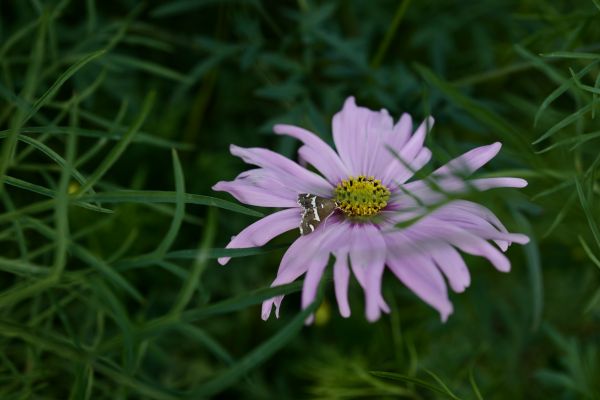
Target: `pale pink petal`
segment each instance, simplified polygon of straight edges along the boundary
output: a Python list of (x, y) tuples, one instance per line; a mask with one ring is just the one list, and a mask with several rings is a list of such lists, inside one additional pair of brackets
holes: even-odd
[(258, 148), (242, 148), (237, 146), (231, 145), (231, 153), (241, 158), (247, 163), (259, 166), (271, 171), (276, 174), (281, 182), (287, 185), (298, 193), (310, 193), (317, 194), (324, 197), (331, 197), (333, 186), (320, 176), (306, 169), (289, 159), (279, 154), (266, 149)]
[[(304, 282), (301, 301), (303, 309), (309, 306), (315, 299), (318, 286), (326, 266), (330, 254), (335, 251), (344, 251), (348, 246), (348, 244), (349, 224), (345, 221), (332, 218), (332, 225), (324, 229), (328, 229), (327, 233), (323, 235), (318, 248), (314, 250), (314, 255), (309, 266)], [(308, 324), (312, 323), (314, 316), (311, 315), (306, 322)]]
[(352, 229), (352, 236), (350, 250), (350, 260), (352, 269), (354, 273), (365, 292), (366, 312), (367, 319), (372, 322), (379, 318), (381, 309), (380, 306), (383, 301), (381, 293), (381, 281), (385, 263), (386, 249), (386, 244), (380, 231), (372, 224), (367, 223), (355, 225)]
[(519, 234), (508, 233), (503, 225), (500, 230), (482, 215), (471, 211), (473, 207), (466, 208), (458, 201), (443, 206), (434, 212), (430, 217), (438, 219), (442, 224), (449, 223), (459, 227), (484, 239), (495, 241), (502, 251), (506, 251), (511, 242), (526, 244), (529, 240), (527, 236)]
[(399, 184), (403, 184), (405, 182), (428, 163), (431, 158), (431, 151), (427, 148), (423, 147), (421, 150), (413, 160), (403, 163), (396, 158), (392, 160), (381, 179), (383, 184), (392, 190), (394, 190)]
[[(318, 252), (311, 261), (305, 277), (302, 291), (301, 302), (302, 310), (307, 307), (315, 300), (316, 294), (321, 278), (326, 267), (329, 256), (328, 252)], [(312, 315), (306, 320), (306, 324), (312, 323), (314, 319), (314, 315)]]
[(349, 176), (348, 170), (334, 150), (318, 136), (311, 132), (302, 128), (290, 125), (286, 125), (280, 124), (273, 127), (275, 133), (288, 135), (301, 141), (305, 144), (300, 148), (299, 153), (304, 160), (314, 166), (331, 184), (336, 184)]
[[(226, 248), (240, 248), (259, 247), (265, 244), (275, 237), (287, 231), (298, 227), (300, 222), (301, 212), (299, 208), (292, 208), (273, 213), (263, 218), (248, 226), (232, 239)], [(225, 265), (230, 259), (230, 257), (222, 257), (217, 260), (221, 265)]]
[(424, 121), (422, 122), (415, 132), (408, 141), (399, 152), (399, 155), (401, 159), (409, 162), (413, 160), (418, 153), (422, 150), (424, 142), (426, 135), (433, 125), (434, 121), (433, 117), (429, 117)]
[(506, 228), (502, 223), (496, 216), (495, 214), (485, 207), (479, 204), (470, 201), (462, 200), (455, 200), (445, 206), (454, 209), (462, 210), (466, 212), (477, 216), (489, 222), (499, 230), (502, 232), (509, 232)]
[[(271, 286), (276, 286), (290, 283), (297, 279), (309, 269), (316, 268), (321, 268), (320, 263), (326, 263), (332, 247), (337, 245), (346, 232), (346, 230), (340, 228), (340, 225), (346, 223), (330, 217), (328, 225), (322, 224), (313, 233), (300, 237), (288, 248), (281, 261), (276, 279), (272, 282)], [(279, 307), (284, 296), (278, 296), (263, 302), (262, 313), (262, 319), (267, 320), (274, 304), (276, 308), (276, 315), (278, 318)]]
[(404, 113), (391, 131), (387, 132), (384, 136), (381, 143), (381, 152), (378, 158), (381, 159), (381, 164), (376, 172), (377, 177), (387, 186), (392, 182), (391, 177), (396, 177), (401, 174), (406, 174), (410, 169), (406, 160), (398, 161), (399, 153), (408, 141), (412, 133), (412, 117), (408, 114)]
[(244, 204), (263, 207), (272, 207), (285, 208), (297, 206), (296, 201), (289, 198), (282, 197), (280, 194), (275, 191), (267, 191), (251, 183), (243, 181), (234, 181), (230, 182), (226, 181), (220, 181), (212, 187), (213, 190), (218, 191), (224, 191), (230, 194)]
[[(444, 239), (438, 235), (434, 236), (426, 235), (428, 234), (417, 226), (412, 227), (400, 232), (400, 235), (392, 232), (386, 239), (389, 247), (392, 247), (392, 238), (398, 238), (394, 243), (395, 247), (392, 250), (401, 254), (409, 255), (411, 251), (417, 251), (421, 257), (432, 260), (446, 277), (453, 290), (457, 292), (462, 292), (470, 283), (470, 274), (464, 261), (458, 252)], [(412, 249), (403, 247), (404, 241), (408, 241)]]
[(456, 226), (448, 224), (441, 224), (433, 219), (429, 219), (425, 218), (419, 222), (419, 230), (424, 234), (428, 235), (433, 238), (442, 238), (465, 253), (486, 257), (499, 271), (506, 272), (510, 271), (510, 262), (501, 252), (485, 240)]
[(354, 176), (362, 175), (371, 176), (379, 172), (381, 158), (378, 153), (384, 149), (382, 144), (387, 132), (391, 132), (393, 128), (393, 121), (386, 110), (374, 111), (356, 105), (354, 97), (349, 97), (345, 102), (341, 111), (334, 115), (332, 123), (332, 131), (335, 144), (341, 159), (346, 166), (349, 173)]
[(436, 188), (432, 183), (425, 180), (419, 180), (405, 184), (398, 190), (392, 194), (392, 200), (398, 204), (401, 208), (409, 208), (439, 203), (447, 199), (448, 195), (464, 193), (474, 190), (479, 191), (483, 191), (495, 188), (504, 187), (520, 188), (524, 187), (528, 184), (524, 179), (507, 177), (497, 178), (486, 178), (467, 180), (452, 176), (446, 176), (442, 178), (433, 180), (438, 187)]
[(286, 182), (282, 180), (280, 175), (273, 171), (261, 168), (244, 171), (235, 178), (234, 182), (239, 182), (241, 181), (252, 185), (262, 189), (266, 192), (271, 193), (275, 192), (280, 196), (296, 201), (297, 199), (298, 192)]
[(380, 178), (386, 186), (393, 186), (403, 183), (411, 177), (425, 165), (428, 163), (431, 157), (431, 151), (423, 146), (424, 140), (428, 130), (433, 126), (434, 120), (432, 117), (428, 117), (417, 129), (413, 135), (401, 147), (387, 146), (386, 151), (390, 157), (386, 161), (385, 167), (381, 169)]
[(439, 245), (432, 249), (431, 255), (436, 264), (446, 277), (452, 289), (456, 292), (463, 292), (470, 284), (470, 273), (462, 257), (456, 249), (449, 245)]
[(495, 143), (488, 145), (475, 148), (450, 161), (443, 166), (434, 171), (433, 175), (439, 175), (456, 174), (460, 176), (465, 176), (469, 175), (480, 168), (496, 156), (501, 148), (501, 143), (495, 141)]
[(422, 255), (407, 236), (400, 232), (394, 235), (387, 235), (388, 249), (386, 263), (391, 270), (403, 283), (423, 300), (437, 310), (440, 314), (442, 321), (446, 321), (448, 317), (453, 311), (452, 305), (448, 298), (447, 288), (444, 280), (440, 272), (431, 259)]
[(340, 315), (345, 318), (350, 317), (351, 312), (348, 300), (348, 289), (350, 274), (348, 263), (348, 251), (339, 251), (335, 255), (336, 259), (334, 266), (334, 281), (335, 293)]
[(404, 113), (399, 120), (394, 126), (391, 134), (386, 141), (386, 144), (392, 149), (399, 153), (409, 139), (412, 133), (412, 118), (408, 113)]
[[(313, 254), (319, 244), (321, 237), (321, 232), (315, 231), (314, 233), (304, 236), (300, 236), (297, 240), (293, 242), (284, 255), (281, 261), (277, 275), (271, 285), (272, 287), (291, 283), (307, 271)], [(273, 305), (275, 305), (277, 319), (279, 316), (279, 308), (284, 296), (282, 295), (264, 301), (262, 305), (262, 319), (266, 320), (269, 318)]]

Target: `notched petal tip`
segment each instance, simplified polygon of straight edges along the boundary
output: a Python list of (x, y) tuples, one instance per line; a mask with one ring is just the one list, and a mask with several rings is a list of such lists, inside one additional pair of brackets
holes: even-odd
[(219, 181), (210, 188), (214, 191), (226, 191), (226, 189), (224, 188), (224, 184), (225, 186), (227, 182), (225, 181)]
[(230, 260), (230, 258), (228, 257), (221, 257), (223, 258), (218, 258), (218, 263), (222, 266), (226, 265)]
[(374, 311), (369, 312), (368, 310), (366, 313), (366, 318), (369, 323), (373, 323), (377, 322), (380, 319), (381, 313), (379, 309), (376, 312)]
[(435, 123), (435, 118), (432, 116), (427, 116), (426, 119), (426, 121), (424, 121), (427, 126), (429, 130), (431, 130)]
[(237, 157), (241, 158), (243, 156), (241, 155), (244, 148), (242, 147), (234, 144), (230, 144), (229, 149), (231, 154)]
[(524, 245), (530, 242), (530, 238), (527, 235), (518, 233), (514, 233), (512, 234), (511, 235), (511, 242), (519, 244)]
[(273, 301), (274, 300), (270, 299), (265, 301), (262, 304), (261, 317), (263, 321), (267, 321), (269, 319), (272, 309)]
[(447, 322), (448, 318), (453, 312), (453, 307), (451, 303), (448, 303), (447, 307), (446, 308), (445, 306), (443, 310), (438, 310), (440, 313), (440, 317), (442, 322), (445, 323)]
[(305, 325), (308, 326), (313, 324), (315, 319), (315, 317), (314, 313), (311, 313), (306, 319), (304, 322)]
[(442, 323), (446, 323), (448, 319), (450, 314), (452, 314), (452, 312), (448, 312), (450, 313), (440, 313), (440, 318)]
[(273, 132), (277, 134), (285, 134), (286, 132), (286, 127), (290, 125), (284, 124), (274, 124), (272, 128)]

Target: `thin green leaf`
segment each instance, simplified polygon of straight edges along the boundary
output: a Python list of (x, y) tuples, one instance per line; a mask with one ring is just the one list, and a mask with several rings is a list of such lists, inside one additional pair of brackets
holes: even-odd
[[(53, 190), (28, 182), (24, 181), (20, 179), (8, 176), (5, 176), (4, 181), (6, 184), (26, 190), (48, 197), (54, 198), (56, 194)], [(81, 201), (72, 201), (74, 205), (94, 211), (106, 213), (112, 213), (112, 210)]]
[[(235, 257), (244, 257), (257, 255), (279, 250), (289, 247), (289, 244), (283, 244), (279, 245), (275, 245), (259, 247), (241, 248), (218, 248), (208, 249), (206, 252), (208, 258)], [(196, 259), (199, 255), (199, 250), (195, 249), (188, 249), (186, 250), (179, 250), (167, 253), (165, 257), (168, 259)]]
[[(87, 202), (96, 201), (103, 203), (176, 203), (176, 193), (165, 191), (149, 191), (121, 190), (121, 191), (97, 193), (95, 194), (82, 195), (78, 200)], [(264, 216), (263, 214), (256, 211), (239, 205), (235, 203), (213, 197), (186, 193), (185, 196), (185, 203), (190, 204), (203, 205), (221, 208), (247, 215), (258, 217)]]
[(190, 324), (181, 324), (177, 329), (182, 333), (205, 346), (210, 352), (223, 361), (228, 365), (232, 365), (234, 362), (232, 355), (219, 343), (212, 337), (205, 332), (204, 330)]
[(89, 177), (87, 181), (82, 184), (75, 194), (75, 196), (79, 196), (92, 188), (103, 176), (117, 160), (122, 154), (144, 122), (152, 107), (156, 96), (156, 92), (151, 92), (146, 98), (142, 106), (142, 109), (138, 117), (134, 122), (129, 130), (113, 148), (93, 173)]
[(563, 128), (579, 121), (584, 117), (586, 113), (590, 112), (593, 104), (588, 104), (575, 112), (566, 117), (562, 120), (549, 129), (532, 143), (535, 145), (542, 141), (551, 137)]
[[(546, 97), (538, 109), (535, 115), (534, 120), (534, 126), (537, 126), (540, 118), (543, 113), (549, 106), (552, 103), (559, 97), (573, 87), (574, 82), (573, 77), (570, 79), (566, 79), (554, 90)], [(579, 79), (595, 68), (598, 63), (595, 62), (588, 65), (576, 74), (574, 75)]]
[(371, 374), (375, 376), (380, 378), (389, 379), (402, 382), (414, 384), (422, 388), (427, 389), (432, 392), (444, 395), (449, 398), (456, 399), (454, 395), (449, 395), (445, 390), (434, 385), (426, 381), (416, 378), (409, 376), (396, 373), (389, 372), (383, 371), (370, 371)]
[(185, 181), (182, 168), (175, 150), (172, 150), (172, 160), (175, 184), (175, 210), (171, 224), (167, 233), (154, 252), (157, 258), (163, 258), (165, 253), (169, 250), (176, 238), (182, 223), (185, 212)]
[(207, 251), (213, 244), (216, 231), (216, 214), (215, 210), (209, 210), (207, 221), (202, 237), (202, 241), (198, 253), (198, 257), (196, 258), (189, 276), (180, 292), (176, 301), (171, 310), (170, 314), (175, 315), (181, 314), (192, 298), (194, 292), (200, 284), (200, 277), (205, 268), (208, 259), (207, 255)]
[(302, 286), (302, 282), (294, 282), (289, 284), (266, 288), (257, 290), (251, 293), (229, 299), (194, 310), (185, 311), (182, 315), (182, 320), (188, 322), (194, 322), (212, 316), (237, 311), (255, 305), (259, 304), (266, 300), (279, 295), (285, 295), (299, 291)]
[(179, 82), (186, 83), (188, 78), (184, 75), (178, 72), (155, 63), (129, 56), (115, 54), (111, 54), (105, 58), (110, 63), (112, 63), (129, 68), (144, 71), (160, 77), (172, 80)]
[(25, 117), (22, 124), (24, 124), (57, 93), (67, 80), (71, 78), (76, 72), (92, 61), (102, 56), (107, 52), (103, 49), (92, 53), (84, 57), (66, 70), (34, 104), (29, 112)]
[(476, 382), (473, 371), (473, 368), (471, 368), (469, 374), (469, 379), (473, 392), (475, 395), (477, 400), (484, 400), (484, 399)]
[(532, 320), (531, 325), (532, 331), (538, 331), (542, 320), (544, 293), (543, 283), (540, 252), (536, 237), (532, 227), (528, 220), (517, 210), (512, 210), (512, 215), (517, 222), (520, 231), (528, 236), (531, 241), (522, 247), (525, 254), (526, 263), (528, 268), (528, 273), (531, 286), (532, 308)]
[(192, 399), (213, 395), (220, 392), (236, 383), (240, 379), (251, 370), (269, 358), (286, 344), (300, 331), (306, 320), (316, 309), (321, 300), (320, 296), (315, 301), (295, 317), (283, 328), (278, 331), (270, 338), (239, 360), (228, 369), (220, 375), (209, 381), (201, 383), (199, 387), (185, 394), (185, 398)]
[(520, 134), (513, 125), (503, 118), (493, 113), (486, 107), (484, 107), (463, 94), (455, 87), (448, 82), (437, 76), (427, 67), (417, 64), (415, 67), (421, 76), (430, 84), (438, 89), (458, 106), (464, 109), (475, 118), (486, 125), (495, 130), (496, 133), (501, 136), (506, 143), (510, 143), (519, 148), (527, 152), (528, 146), (524, 140), (523, 135)]
[(580, 180), (576, 178), (575, 180), (577, 192), (580, 202), (581, 206), (583, 210), (589, 225), (597, 246), (600, 248), (600, 230), (597, 225), (595, 217), (590, 206), (589, 201), (583, 190)]
[[(23, 135), (19, 135), (17, 139), (32, 146), (33, 146), (52, 160), (61, 167), (61, 170), (67, 167), (67, 163), (63, 157), (62, 157), (48, 146), (33, 138)], [(72, 168), (72, 175), (80, 184), (84, 184), (86, 180), (80, 172)], [(4, 134), (0, 133), (0, 139), (7, 136)]]
[(441, 386), (445, 393), (446, 394), (451, 398), (456, 400), (460, 400), (436, 374), (429, 370), (424, 371), (432, 377), (433, 377), (436, 382)]
[(113, 268), (84, 248), (76, 245), (71, 247), (73, 254), (105, 276), (110, 281), (116, 286), (119, 287), (128, 293), (139, 302), (143, 302), (143, 297), (139, 291), (134, 287)]
[(543, 57), (551, 57), (558, 58), (575, 59), (596, 60), (600, 59), (600, 55), (595, 53), (578, 52), (558, 51), (554, 52), (542, 54)]
[(385, 35), (383, 39), (378, 46), (377, 51), (371, 62), (371, 68), (377, 68), (380, 66), (383, 59), (391, 42), (394, 37), (403, 18), (412, 0), (404, 0), (398, 4), (390, 25), (387, 30)]
[(600, 260), (598, 259), (590, 248), (585, 241), (582, 236), (579, 235), (578, 238), (585, 252), (593, 263), (600, 269)]

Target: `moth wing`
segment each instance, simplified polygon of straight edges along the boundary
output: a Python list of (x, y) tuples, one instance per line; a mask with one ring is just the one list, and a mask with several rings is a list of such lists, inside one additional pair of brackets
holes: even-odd
[(306, 235), (312, 233), (319, 225), (321, 221), (319, 221), (315, 218), (314, 209), (308, 208), (303, 211), (300, 227), (300, 231), (301, 235)]
[(316, 208), (319, 220), (322, 221), (326, 219), (332, 214), (336, 207), (336, 203), (333, 200), (319, 197), (317, 199), (317, 206)]
[(312, 206), (313, 198), (317, 198), (315, 197), (317, 196), (305, 193), (303, 193), (298, 195), (298, 197), (297, 201), (299, 205), (305, 209), (313, 207)]

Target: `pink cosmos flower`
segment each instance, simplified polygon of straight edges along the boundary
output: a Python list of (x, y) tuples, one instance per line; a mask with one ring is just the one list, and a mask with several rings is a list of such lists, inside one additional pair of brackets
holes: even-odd
[[(318, 174), (277, 153), (261, 148), (242, 148), (232, 145), (230, 153), (259, 168), (243, 172), (232, 182), (220, 181), (212, 189), (228, 192), (241, 202), (254, 206), (283, 208), (247, 227), (231, 240), (226, 248), (243, 248), (261, 246), (288, 230), (300, 228), (303, 234), (291, 245), (282, 258), (273, 286), (290, 283), (305, 274), (301, 303), (304, 309), (313, 302), (319, 282), (332, 254), (335, 258), (333, 273), (336, 298), (341, 316), (349, 317), (348, 287), (351, 271), (365, 292), (366, 318), (373, 322), (390, 309), (380, 293), (385, 266), (406, 286), (440, 313), (443, 322), (454, 310), (448, 296), (446, 281), (455, 292), (462, 292), (470, 283), (469, 271), (458, 251), (487, 258), (499, 271), (508, 272), (511, 265), (503, 253), (512, 242), (523, 244), (529, 242), (526, 235), (510, 233), (490, 210), (470, 201), (452, 200), (448, 197), (471, 189), (484, 190), (501, 187), (523, 188), (528, 182), (518, 178), (466, 179), (500, 151), (500, 143), (475, 148), (437, 169), (426, 179), (406, 182), (431, 159), (431, 151), (424, 146), (425, 135), (434, 122), (430, 117), (413, 131), (412, 117), (405, 113), (396, 124), (385, 109), (377, 112), (356, 105), (354, 97), (349, 97), (342, 110), (333, 117), (332, 132), (337, 152), (316, 135), (302, 128), (289, 125), (275, 125), (274, 133), (292, 136), (303, 143), (298, 152), (303, 163), (312, 165)], [(283, 295), (263, 302), (262, 319), (267, 320), (274, 304), (277, 318)], [(230, 258), (220, 258), (219, 262), (224, 265)], [(400, 222), (417, 221), (400, 227)]]

